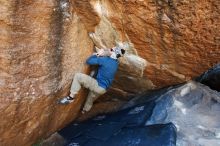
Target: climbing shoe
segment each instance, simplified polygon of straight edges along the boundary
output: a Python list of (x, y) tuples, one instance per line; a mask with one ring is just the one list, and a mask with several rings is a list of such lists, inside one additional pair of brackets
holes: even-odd
[(65, 96), (67, 97), (64, 97), (60, 99), (59, 99), (57, 103), (60, 104), (66, 105), (74, 101), (75, 98), (69, 96)]

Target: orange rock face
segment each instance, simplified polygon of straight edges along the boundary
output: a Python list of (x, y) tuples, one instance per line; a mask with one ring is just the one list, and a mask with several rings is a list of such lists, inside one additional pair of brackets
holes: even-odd
[[(86, 97), (86, 91), (82, 90), (79, 94), (76, 102), (68, 106), (58, 106), (55, 101), (62, 96), (68, 94), (70, 85), (73, 77), (76, 72), (81, 72), (88, 73), (89, 69), (85, 62), (86, 58), (92, 53), (94, 44), (99, 47), (111, 47), (116, 45), (123, 46), (127, 51), (125, 57), (120, 60), (121, 64), (115, 79), (113, 85), (107, 94), (102, 97), (96, 107), (97, 111), (104, 109), (101, 102), (105, 102), (105, 98), (114, 105), (110, 100), (113, 95), (118, 97), (116, 101), (120, 99), (124, 101), (128, 100), (127, 96), (142, 92), (151, 89), (179, 83), (186, 81), (199, 75), (206, 70), (219, 62), (220, 58), (220, 31), (219, 33), (220, 21), (219, 16), (220, 2), (215, 0), (200, 1), (149, 0), (77, 0), (73, 1), (67, 0), (46, 0), (48, 1), (37, 0), (33, 1), (29, 0), (9, 0), (0, 2), (0, 12), (1, 10), (0, 23), (1, 30), (0, 37), (0, 111), (0, 145), (5, 145), (9, 146), (18, 145), (30, 145), (40, 139), (45, 138), (65, 125), (77, 117), (81, 107)], [(89, 38), (88, 32), (94, 32), (95, 38)]]

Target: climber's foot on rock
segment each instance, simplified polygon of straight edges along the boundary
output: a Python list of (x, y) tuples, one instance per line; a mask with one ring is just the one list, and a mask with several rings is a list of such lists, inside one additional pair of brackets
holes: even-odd
[(66, 105), (73, 102), (75, 99), (74, 97), (67, 96), (65, 97), (64, 97), (58, 100), (57, 103), (62, 105)]

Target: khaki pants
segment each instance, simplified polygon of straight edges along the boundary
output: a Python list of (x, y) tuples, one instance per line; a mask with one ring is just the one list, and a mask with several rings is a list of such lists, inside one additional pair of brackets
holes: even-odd
[(104, 94), (106, 91), (105, 89), (99, 86), (97, 81), (93, 78), (85, 74), (80, 73), (76, 73), (75, 75), (72, 83), (70, 93), (71, 91), (71, 95), (76, 95), (81, 88), (81, 86), (82, 86), (90, 90), (90, 91), (86, 100), (83, 110), (85, 111), (89, 111), (92, 107), (93, 103), (99, 96)]

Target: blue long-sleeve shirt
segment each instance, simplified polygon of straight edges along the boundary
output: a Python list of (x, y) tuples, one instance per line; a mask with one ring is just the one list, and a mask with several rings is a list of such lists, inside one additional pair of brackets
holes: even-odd
[(86, 63), (90, 65), (99, 65), (98, 72), (96, 78), (97, 81), (99, 86), (100, 86), (106, 89), (111, 85), (114, 78), (116, 72), (118, 68), (118, 61), (109, 57), (98, 57), (95, 55), (90, 56), (87, 60)]

